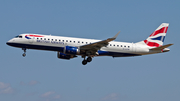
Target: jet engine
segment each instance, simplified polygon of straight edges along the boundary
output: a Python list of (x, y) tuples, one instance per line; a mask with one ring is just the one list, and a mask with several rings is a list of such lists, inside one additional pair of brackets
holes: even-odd
[(78, 56), (64, 54), (64, 53), (57, 52), (57, 57), (60, 59), (67, 59), (68, 60), (72, 58), (76, 57)]
[(79, 51), (78, 47), (66, 46), (64, 48), (64, 53), (66, 54), (75, 55), (80, 54), (80, 49)]

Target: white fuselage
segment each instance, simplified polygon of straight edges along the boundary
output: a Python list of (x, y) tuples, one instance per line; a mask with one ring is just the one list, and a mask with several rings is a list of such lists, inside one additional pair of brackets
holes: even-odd
[[(89, 39), (79, 38), (67, 37), (59, 36), (43, 35), (39, 35), (44, 37), (36, 37), (37, 34), (32, 34), (35, 35), (35, 36), (28, 38), (26, 36), (31, 34), (22, 34), (18, 36), (23, 36), (21, 37), (14, 38), (7, 42), (8, 43), (9, 43), (8, 45), (21, 48), (34, 49), (44, 50), (55, 51), (63, 52), (65, 46), (69, 46), (78, 47), (85, 45), (86, 45), (101, 41), (102, 40)], [(132, 43), (130, 43), (113, 41), (112, 42), (108, 42), (110, 43), (105, 47), (102, 47), (98, 52), (100, 53), (96, 56), (107, 56), (120, 57), (133, 56), (137, 56), (141, 55), (157, 53), (157, 51), (150, 52), (148, 47), (142, 44)], [(84, 55), (82, 54), (76, 54), (79, 55)], [(158, 53), (160, 52), (159, 50)]]

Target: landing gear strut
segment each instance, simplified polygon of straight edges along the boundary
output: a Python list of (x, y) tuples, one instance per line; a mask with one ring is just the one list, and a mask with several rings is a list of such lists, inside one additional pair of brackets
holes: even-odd
[(82, 62), (83, 65), (86, 65), (87, 63), (92, 61), (92, 57), (89, 56), (86, 60), (84, 55), (84, 60)]
[(24, 58), (26, 55), (26, 48), (22, 48), (23, 51), (24, 49), (24, 53), (22, 55)]

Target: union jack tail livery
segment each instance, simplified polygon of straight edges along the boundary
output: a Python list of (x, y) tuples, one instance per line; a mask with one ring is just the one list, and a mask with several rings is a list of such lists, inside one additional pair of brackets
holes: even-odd
[(150, 47), (158, 47), (162, 46), (165, 38), (166, 34), (169, 24), (167, 23), (162, 23), (149, 37), (145, 40), (144, 41), (145, 44)]
[(137, 45), (142, 45), (142, 47), (146, 47), (150, 50), (148, 51), (154, 53), (163, 52), (167, 52), (171, 49), (166, 48), (172, 45), (174, 44), (171, 44), (163, 45), (164, 40), (166, 35), (169, 24), (170, 23), (162, 23), (147, 39), (143, 41), (137, 42), (136, 45), (139, 46)]

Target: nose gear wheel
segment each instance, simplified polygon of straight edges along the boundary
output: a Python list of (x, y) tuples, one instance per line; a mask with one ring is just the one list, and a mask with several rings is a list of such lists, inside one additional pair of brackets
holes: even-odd
[(24, 53), (22, 55), (24, 58), (26, 55), (26, 48), (22, 48), (23, 51), (24, 49)]

